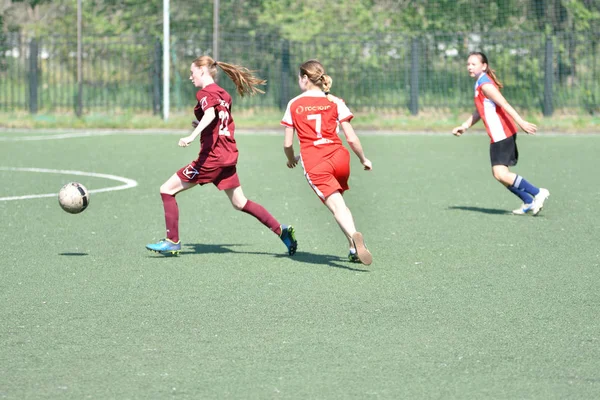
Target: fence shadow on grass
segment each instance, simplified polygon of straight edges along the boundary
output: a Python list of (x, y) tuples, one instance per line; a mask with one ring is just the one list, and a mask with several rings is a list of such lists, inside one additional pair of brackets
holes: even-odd
[(448, 209), (451, 210), (456, 210), (467, 211), (478, 212), (488, 214), (494, 214), (499, 215), (510, 214), (510, 212), (506, 210), (498, 209), (487, 208), (468, 206), (449, 206)]
[(242, 244), (215, 244), (191, 243), (185, 244), (180, 254), (221, 254), (230, 253), (243, 254), (270, 255), (277, 258), (290, 258), (292, 261), (313, 264), (325, 265), (331, 267), (339, 268), (357, 272), (369, 272), (368, 270), (357, 268), (353, 268), (348, 260), (342, 257), (336, 256), (319, 254), (303, 251), (299, 251), (292, 257), (282, 253), (266, 252), (239, 251), (233, 248), (245, 246)]

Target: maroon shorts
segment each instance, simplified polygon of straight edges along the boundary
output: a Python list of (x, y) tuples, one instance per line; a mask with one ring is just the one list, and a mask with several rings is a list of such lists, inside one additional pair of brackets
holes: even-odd
[(178, 177), (183, 181), (202, 185), (212, 183), (220, 190), (232, 189), (241, 185), (236, 171), (236, 166), (214, 167), (205, 167), (203, 166), (198, 169), (194, 163), (191, 163), (177, 171)]

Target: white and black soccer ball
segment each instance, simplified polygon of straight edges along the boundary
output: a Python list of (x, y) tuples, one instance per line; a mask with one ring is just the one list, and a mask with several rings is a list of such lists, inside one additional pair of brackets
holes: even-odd
[(63, 210), (69, 213), (74, 214), (80, 213), (88, 207), (90, 198), (88, 190), (81, 184), (77, 182), (70, 182), (61, 188), (58, 195), (58, 200), (60, 205)]

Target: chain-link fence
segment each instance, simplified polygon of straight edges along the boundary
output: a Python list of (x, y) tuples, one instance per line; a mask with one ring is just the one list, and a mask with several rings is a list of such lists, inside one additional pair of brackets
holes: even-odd
[[(505, 87), (503, 91), (512, 104), (520, 108), (541, 111), (547, 116), (558, 110), (594, 113), (600, 112), (600, 60), (597, 35), (583, 36), (570, 33), (547, 35), (539, 33), (497, 33), (485, 36), (473, 33), (439, 33), (411, 37), (395, 34), (322, 36), (312, 42), (292, 42), (268, 35), (222, 35), (220, 39), (220, 60), (245, 66), (267, 80), (266, 93), (239, 101), (231, 81), (222, 74), (219, 83), (233, 95), (236, 108), (283, 108), (290, 98), (298, 94), (297, 77), (298, 66), (307, 59), (318, 58), (334, 80), (332, 92), (343, 99), (354, 109), (417, 114), (420, 110), (431, 109), (461, 110), (472, 107), (472, 80), (466, 72), (466, 59), (470, 51), (484, 51)], [(82, 106), (84, 112), (128, 111), (160, 114), (162, 97), (162, 46), (159, 39), (152, 37), (86, 37), (83, 41), (83, 61)], [(29, 38), (16, 34), (0, 36), (0, 111), (28, 110), (32, 112), (69, 112), (75, 109), (78, 96), (76, 55), (77, 43), (70, 37), (53, 36)], [(195, 56), (212, 53), (212, 37), (173, 34), (171, 38), (171, 110), (186, 110), (193, 106), (195, 89), (188, 80), (190, 65)]]

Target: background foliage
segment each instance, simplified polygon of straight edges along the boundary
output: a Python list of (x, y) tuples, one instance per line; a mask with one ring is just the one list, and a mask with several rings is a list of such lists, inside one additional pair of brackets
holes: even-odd
[[(541, 111), (549, 94), (556, 109), (597, 113), (600, 95), (600, 60), (598, 53), (600, 26), (600, 3), (596, 0), (500, 0), (484, 2), (469, 0), (423, 0), (419, 1), (349, 0), (334, 2), (319, 0), (234, 0), (220, 2), (220, 59), (254, 68), (268, 80), (267, 94), (240, 104), (243, 108), (258, 107), (281, 108), (297, 91), (294, 78), (297, 65), (308, 58), (320, 58), (334, 78), (334, 91), (355, 108), (381, 107), (402, 112), (414, 111), (416, 95), (420, 107), (455, 110), (471, 107), (471, 99), (466, 94), (472, 83), (464, 70), (464, 60), (471, 50), (484, 50), (505, 84), (505, 94), (518, 106)], [(162, 0), (92, 0), (83, 2), (84, 78), (84, 111), (133, 109), (160, 112), (160, 42), (162, 35)], [(39, 40), (39, 79), (35, 83), (40, 110), (63, 111), (72, 109), (76, 91), (76, 0), (5, 1), (1, 13), (2, 29), (0, 62), (5, 66), (0, 83), (0, 110), (26, 109), (31, 101), (30, 40)], [(213, 1), (199, 3), (170, 0), (173, 108), (187, 107), (194, 88), (187, 83), (189, 62), (196, 56), (213, 52)], [(551, 94), (546, 93), (548, 40), (552, 46)]]
[[(220, 2), (220, 22), (224, 31), (250, 33), (259, 31), (273, 33), (290, 40), (310, 40), (320, 35), (345, 32), (364, 33), (393, 33), (453, 32), (530, 31), (558, 32), (571, 31), (597, 31), (600, 27), (600, 3), (596, 0), (497, 0), (485, 2), (470, 0), (347, 0), (340, 2), (321, 0), (233, 0)], [(162, 32), (162, 0), (87, 0), (82, 3), (86, 33), (100, 35), (129, 33), (159, 36)], [(9, 22), (4, 30), (14, 30), (45, 34), (72, 34), (75, 27), (77, 0), (5, 0), (1, 15)], [(172, 28), (198, 34), (211, 33), (213, 1), (194, 2), (170, 0)]]

